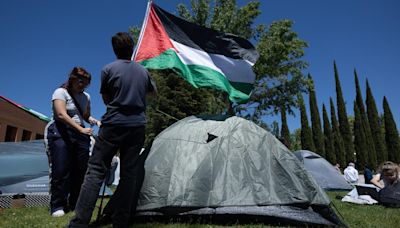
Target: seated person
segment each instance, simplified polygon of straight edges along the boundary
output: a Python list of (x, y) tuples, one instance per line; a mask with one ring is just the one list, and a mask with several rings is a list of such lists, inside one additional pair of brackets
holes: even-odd
[(372, 184), (371, 181), (372, 177), (373, 179), (373, 174), (371, 170), (368, 166), (365, 166), (364, 172), (364, 176), (365, 184)]
[[(380, 172), (374, 176), (371, 180), (371, 183), (380, 188), (381, 189), (387, 186), (392, 185), (398, 182), (399, 182), (400, 178), (399, 173), (399, 166), (391, 161), (388, 161), (383, 163), (380, 168)], [(383, 184), (380, 182), (382, 179)]]
[(358, 181), (359, 176), (357, 169), (355, 169), (355, 164), (351, 162), (350, 162), (344, 171), (344, 177), (346, 181), (352, 184), (356, 184)]

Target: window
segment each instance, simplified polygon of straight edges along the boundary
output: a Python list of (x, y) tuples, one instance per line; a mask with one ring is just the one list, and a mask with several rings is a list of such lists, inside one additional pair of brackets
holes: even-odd
[(36, 134), (36, 138), (37, 140), (40, 139), (44, 139), (44, 135), (40, 134)]
[(31, 140), (31, 135), (32, 135), (31, 131), (25, 130), (23, 130), (22, 137), (21, 141), (27, 141)]
[(7, 126), (6, 130), (5, 141), (6, 142), (15, 142), (16, 138), (17, 130), (17, 128), (12, 126)]

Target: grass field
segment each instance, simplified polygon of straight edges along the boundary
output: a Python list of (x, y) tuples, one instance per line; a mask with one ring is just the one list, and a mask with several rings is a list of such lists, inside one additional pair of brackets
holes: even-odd
[(359, 205), (348, 203), (342, 202), (334, 197), (337, 195), (343, 196), (347, 193), (339, 192), (328, 192), (334, 206), (338, 211), (339, 216), (341, 215), (346, 224), (350, 227), (371, 227), (381, 228), (385, 227), (390, 228), (400, 227), (400, 208), (388, 208), (378, 205)]
[[(341, 201), (335, 198), (337, 195), (344, 196), (346, 192), (327, 192), (334, 206), (342, 217), (346, 224), (350, 227), (370, 227), (389, 228), (400, 227), (400, 209), (388, 208), (376, 205), (359, 205), (341, 202)], [(73, 213), (69, 213), (65, 216), (60, 218), (53, 218), (49, 215), (47, 207), (34, 207), (32, 208), (24, 208), (0, 209), (0, 227), (9, 228), (34, 227), (43, 228), (47, 227), (51, 228), (60, 227), (65, 227), (68, 223), (69, 219), (73, 216)], [(175, 223), (171, 224), (149, 223), (143, 224), (136, 224), (131, 227), (148, 228), (208, 228), (227, 227), (223, 226), (210, 224), (187, 224)], [(262, 224), (250, 224), (246, 225), (234, 225), (233, 227), (253, 228), (270, 227)], [(107, 228), (112, 226), (103, 226)], [(94, 216), (98, 213), (95, 211)]]

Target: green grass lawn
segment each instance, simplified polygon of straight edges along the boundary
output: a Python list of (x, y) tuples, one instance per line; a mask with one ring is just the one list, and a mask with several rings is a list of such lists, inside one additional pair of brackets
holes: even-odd
[[(328, 192), (329, 197), (332, 199), (333, 204), (349, 227), (377, 227), (382, 228), (387, 227), (389, 228), (400, 227), (400, 209), (387, 208), (376, 205), (358, 205), (349, 203), (345, 203), (335, 198), (337, 195), (344, 196), (346, 192)], [(22, 208), (0, 209), (0, 227), (3, 228), (38, 227), (47, 227), (51, 228), (58, 227), (65, 227), (74, 213), (69, 213), (65, 216), (60, 218), (52, 218), (49, 214), (47, 207), (34, 207), (32, 208)], [(198, 228), (225, 227), (211, 224), (183, 224), (177, 223), (169, 224), (148, 223), (144, 224), (136, 224), (131, 227), (148, 228)], [(270, 226), (259, 224), (251, 224), (247, 225), (235, 225), (234, 227), (258, 228)], [(97, 210), (92, 214), (97, 215)], [(104, 226), (108, 228), (112, 226)]]
[(378, 205), (359, 205), (350, 203), (342, 202), (334, 197), (337, 195), (344, 196), (347, 192), (327, 192), (327, 193), (331, 199), (334, 206), (338, 211), (339, 216), (341, 215), (346, 224), (350, 227), (377, 227), (381, 228), (385, 227), (390, 228), (400, 227), (400, 208), (388, 208)]

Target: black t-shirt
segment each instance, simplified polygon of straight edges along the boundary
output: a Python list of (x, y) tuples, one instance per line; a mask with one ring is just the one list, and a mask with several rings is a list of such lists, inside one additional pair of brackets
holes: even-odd
[(153, 90), (154, 83), (152, 83), (147, 70), (142, 66), (132, 61), (119, 59), (103, 67), (101, 74), (101, 84), (100, 93), (106, 95), (110, 98), (110, 102), (107, 105), (107, 111), (102, 117), (102, 124), (109, 125), (138, 126), (143, 126), (146, 122), (145, 114), (146, 104), (146, 93)]

